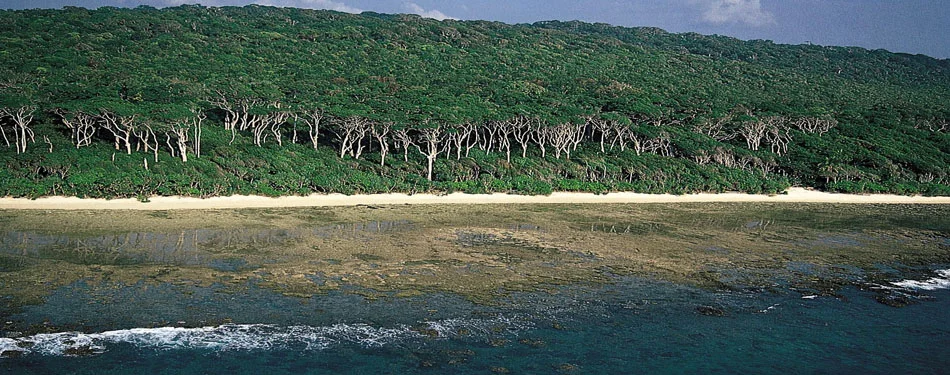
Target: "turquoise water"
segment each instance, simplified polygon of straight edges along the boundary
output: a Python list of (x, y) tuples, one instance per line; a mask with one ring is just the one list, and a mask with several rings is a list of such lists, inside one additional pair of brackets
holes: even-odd
[(436, 294), (410, 298), (387, 297), (371, 300), (346, 291), (310, 298), (287, 297), (250, 285), (238, 293), (216, 286), (141, 285), (113, 288), (76, 283), (58, 290), (42, 305), (30, 306), (10, 318), (4, 335), (18, 336), (14, 330), (30, 326), (71, 327), (46, 335), (25, 335), (0, 340), (0, 373), (75, 374), (311, 374), (564, 373), (944, 373), (950, 364), (950, 293), (945, 275), (929, 272), (906, 286), (914, 289), (909, 306), (898, 308), (876, 302), (880, 292), (846, 287), (836, 297), (803, 295), (783, 287), (774, 290), (715, 291), (638, 278), (619, 278), (612, 285), (564, 287), (553, 292), (513, 294), (493, 306), (476, 305), (452, 295)]

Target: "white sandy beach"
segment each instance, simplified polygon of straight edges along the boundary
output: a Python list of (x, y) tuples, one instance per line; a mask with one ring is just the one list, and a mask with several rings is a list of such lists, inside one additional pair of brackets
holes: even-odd
[(284, 197), (274, 198), (258, 196), (238, 196), (203, 198), (179, 197), (154, 197), (145, 203), (132, 199), (84, 199), (72, 197), (46, 197), (33, 200), (21, 198), (0, 198), (0, 209), (73, 210), (155, 210), (310, 207), (370, 205), (435, 204), (457, 204), (592, 203), (632, 204), (641, 203), (739, 202), (837, 203), (872, 204), (950, 204), (950, 197), (934, 197), (883, 195), (860, 195), (825, 193), (802, 188), (791, 188), (784, 194), (771, 196), (737, 193), (672, 195), (668, 194), (615, 193), (603, 194), (557, 192), (547, 196), (531, 196), (504, 194), (471, 194), (457, 193), (445, 195), (417, 194), (413, 195), (401, 194), (347, 195), (338, 194)]

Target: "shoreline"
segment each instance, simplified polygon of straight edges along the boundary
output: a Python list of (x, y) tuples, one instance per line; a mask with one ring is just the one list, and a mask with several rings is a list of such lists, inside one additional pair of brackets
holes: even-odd
[(0, 197), (0, 210), (172, 210), (262, 208), (321, 207), (371, 205), (440, 204), (596, 204), (681, 203), (739, 203), (748, 202), (771, 203), (829, 203), (852, 204), (950, 204), (950, 197), (936, 197), (885, 195), (863, 195), (830, 193), (794, 187), (779, 195), (762, 195), (739, 193), (705, 193), (681, 195), (616, 192), (600, 195), (592, 193), (556, 192), (546, 196), (517, 195), (500, 193), (484, 194), (453, 193), (448, 195), (418, 194), (410, 195), (402, 193), (357, 195), (329, 194), (316, 194), (308, 196), (288, 196), (275, 198), (260, 196), (237, 196), (202, 198), (173, 196), (167, 197), (151, 197), (147, 203), (132, 198), (118, 199), (92, 199), (72, 197), (45, 197), (36, 199)]

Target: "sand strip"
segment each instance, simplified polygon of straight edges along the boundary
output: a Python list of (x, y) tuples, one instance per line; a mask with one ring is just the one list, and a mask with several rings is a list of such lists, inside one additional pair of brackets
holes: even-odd
[(72, 197), (46, 197), (33, 200), (21, 198), (0, 198), (0, 209), (75, 210), (81, 209), (98, 210), (157, 210), (306, 207), (412, 204), (511, 204), (534, 203), (676, 203), (699, 202), (774, 202), (807, 203), (902, 204), (950, 204), (950, 197), (934, 197), (883, 195), (857, 195), (828, 193), (800, 188), (791, 188), (784, 194), (771, 196), (737, 193), (672, 195), (668, 194), (613, 193), (603, 194), (557, 192), (547, 196), (532, 196), (501, 194), (471, 194), (457, 193), (446, 195), (416, 194), (412, 195), (402, 194), (346, 195), (338, 194), (284, 197), (274, 198), (258, 196), (237, 196), (204, 198), (178, 197), (154, 197), (145, 203), (132, 199), (84, 199)]

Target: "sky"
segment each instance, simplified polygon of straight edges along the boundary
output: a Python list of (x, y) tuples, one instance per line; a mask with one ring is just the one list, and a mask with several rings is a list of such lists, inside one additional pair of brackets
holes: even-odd
[(944, 0), (586, 0), (273, 0), (0, 0), (0, 9), (57, 8), (65, 6), (80, 6), (90, 8), (105, 6), (130, 7), (145, 5), (160, 7), (199, 3), (206, 6), (244, 5), (252, 3), (264, 5), (334, 10), (353, 13), (372, 11), (383, 13), (412, 13), (435, 19), (488, 20), (510, 23), (527, 23), (549, 20), (600, 22), (621, 26), (649, 26), (662, 28), (668, 31), (726, 35), (743, 39), (767, 39), (778, 43), (853, 46), (932, 56), (939, 58), (950, 58), (950, 1)]

